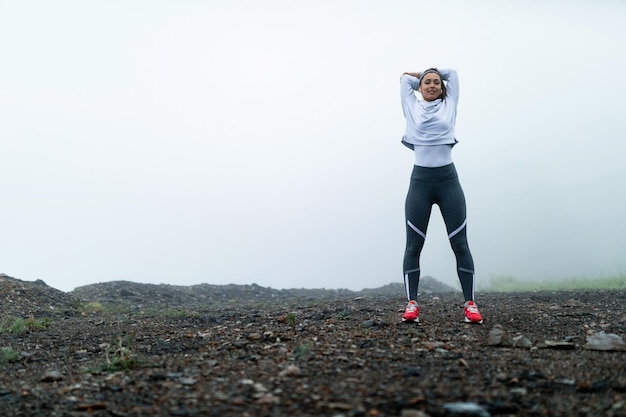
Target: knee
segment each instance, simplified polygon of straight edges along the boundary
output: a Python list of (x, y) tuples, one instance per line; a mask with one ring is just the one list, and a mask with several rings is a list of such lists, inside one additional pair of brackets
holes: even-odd
[(470, 254), (469, 246), (467, 240), (464, 236), (456, 236), (449, 240), (454, 253), (458, 256), (462, 256)]
[(411, 256), (418, 257), (420, 254), (422, 250), (423, 246), (423, 244), (407, 244), (405, 251), (405, 255), (407, 256)]

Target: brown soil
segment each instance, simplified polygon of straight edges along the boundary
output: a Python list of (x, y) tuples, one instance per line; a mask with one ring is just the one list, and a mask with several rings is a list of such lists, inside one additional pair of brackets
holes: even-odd
[[(401, 284), (361, 292), (314, 290), (274, 290), (257, 286), (202, 286), (183, 287), (115, 282), (85, 286), (66, 294), (40, 282), (25, 282), (4, 275), (0, 277), (0, 311), (3, 320), (0, 347), (20, 354), (17, 358), (2, 357), (0, 387), (0, 416), (331, 416), (335, 417), (514, 416), (626, 416), (626, 353), (618, 346), (610, 351), (589, 350), (586, 337), (603, 332), (624, 337), (626, 330), (626, 290), (586, 290), (505, 294), (484, 293), (477, 300), (486, 321), (482, 326), (462, 323), (461, 295), (426, 280), (422, 286), (420, 324), (402, 324), (399, 319), (405, 303)], [(16, 318), (48, 326), (23, 332), (11, 332), (10, 323)]]

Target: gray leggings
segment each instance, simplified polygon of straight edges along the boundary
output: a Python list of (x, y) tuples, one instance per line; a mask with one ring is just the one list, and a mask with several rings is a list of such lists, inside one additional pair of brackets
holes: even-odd
[(468, 245), (466, 233), (466, 204), (464, 194), (454, 164), (450, 164), (442, 167), (431, 168), (414, 166), (412, 173), (405, 206), (407, 240), (403, 264), (404, 280), (408, 300), (417, 300), (420, 273), (419, 258), (425, 242), (427, 228), (433, 204), (438, 204), (445, 223), (451, 246), (456, 258), (457, 270), (465, 301), (474, 300), (474, 268), (473, 259)]

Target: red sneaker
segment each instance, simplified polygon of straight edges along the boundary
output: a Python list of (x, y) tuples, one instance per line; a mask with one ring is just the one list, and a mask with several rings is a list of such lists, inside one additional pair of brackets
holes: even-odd
[(409, 301), (407, 305), (404, 313), (402, 317), (402, 321), (405, 322), (419, 322), (419, 317), (418, 319), (419, 311), (419, 307), (416, 301), (412, 300), (410, 301)]
[(483, 318), (480, 313), (476, 304), (472, 301), (467, 301), (464, 305), (465, 322), (483, 324)]

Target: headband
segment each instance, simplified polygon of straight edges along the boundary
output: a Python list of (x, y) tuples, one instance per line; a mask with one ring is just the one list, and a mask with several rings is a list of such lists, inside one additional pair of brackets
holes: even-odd
[(429, 73), (434, 73), (438, 75), (441, 80), (441, 75), (438, 70), (434, 69), (429, 69), (421, 73), (419, 84), (420, 85), (425, 75)]

